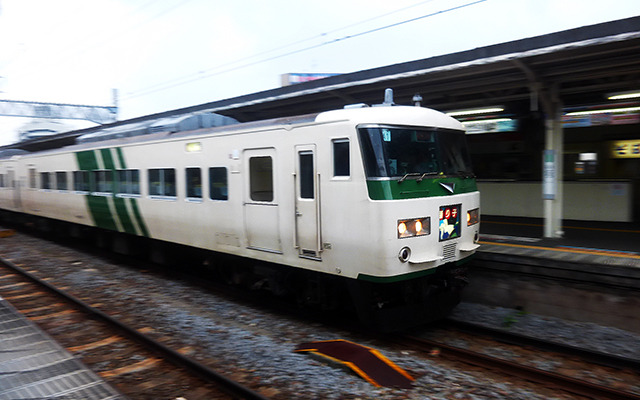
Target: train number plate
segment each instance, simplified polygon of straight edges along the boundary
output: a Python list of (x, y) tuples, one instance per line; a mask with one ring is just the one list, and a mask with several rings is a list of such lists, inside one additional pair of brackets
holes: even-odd
[(461, 212), (461, 204), (456, 205), (441, 206), (439, 212), (439, 240), (443, 241), (460, 237), (461, 233)]

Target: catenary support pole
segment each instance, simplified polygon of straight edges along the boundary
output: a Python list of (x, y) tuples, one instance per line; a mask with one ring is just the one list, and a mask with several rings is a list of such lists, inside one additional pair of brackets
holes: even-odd
[(545, 150), (543, 154), (543, 189), (542, 193), (544, 210), (544, 230), (543, 234), (545, 238), (561, 238), (564, 233), (562, 229), (563, 203), (563, 153), (564, 135), (561, 122), (562, 114), (562, 104), (558, 95), (557, 85), (553, 84), (546, 88), (545, 92), (541, 99), (545, 113)]

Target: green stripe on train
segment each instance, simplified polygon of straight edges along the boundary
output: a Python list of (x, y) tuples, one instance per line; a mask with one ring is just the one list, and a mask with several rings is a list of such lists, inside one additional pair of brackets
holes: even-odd
[[(109, 199), (113, 200), (117, 216), (123, 231), (129, 234), (137, 234), (134, 224), (128, 210), (126, 203), (126, 199), (117, 197), (96, 196), (90, 193), (85, 196), (89, 210), (95, 226), (105, 229), (119, 231), (115, 216), (114, 216), (109, 205)], [(90, 171), (99, 170), (97, 155), (98, 150), (89, 150), (75, 153), (79, 169), (85, 171)], [(136, 199), (129, 199), (131, 208), (142, 235), (148, 238), (149, 234), (138, 207)], [(113, 176), (115, 178), (117, 169), (110, 149), (99, 150), (104, 165), (104, 169), (112, 171)], [(120, 166), (126, 170), (126, 166), (121, 148), (116, 148), (116, 152)]]
[[(133, 210), (134, 217), (141, 232), (141, 236), (150, 237), (148, 230), (139, 209), (137, 199), (133, 198), (129, 199), (131, 209)], [(122, 149), (119, 147), (115, 149), (120, 165), (122, 169), (127, 169), (127, 167)]]
[[(117, 197), (113, 197), (114, 204), (118, 218), (124, 231), (129, 234), (136, 234), (136, 230), (130, 217), (127, 210), (125, 199)], [(110, 149), (100, 149), (105, 169), (112, 171), (113, 182), (116, 182), (116, 167)], [(124, 160), (121, 157), (120, 164), (122, 165)]]
[[(412, 178), (400, 182), (397, 180), (383, 180), (379, 181), (367, 180), (367, 186), (370, 199), (375, 200), (392, 200), (409, 199), (430, 197), (447, 196), (454, 194), (460, 194), (473, 192), (477, 191), (476, 179), (455, 177), (448, 178), (443, 177), (423, 179), (422, 182)], [(440, 184), (440, 183), (446, 184), (450, 186), (453, 185), (453, 194)]]

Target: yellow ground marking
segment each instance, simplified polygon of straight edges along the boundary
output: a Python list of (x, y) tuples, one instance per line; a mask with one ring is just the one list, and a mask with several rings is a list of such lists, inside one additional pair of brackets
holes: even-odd
[(604, 256), (618, 257), (623, 258), (640, 259), (640, 255), (636, 255), (624, 253), (613, 253), (605, 251), (596, 251), (598, 250), (587, 251), (579, 249), (563, 248), (558, 248), (539, 246), (521, 245), (493, 242), (481, 241), (478, 243), (482, 244), (504, 246), (508, 247), (521, 248), (540, 250), (546, 250), (558, 252), (565, 252), (581, 254), (592, 254)]
[[(561, 227), (566, 230), (568, 229), (583, 230), (603, 231), (610, 232), (633, 233), (640, 233), (640, 230), (627, 230), (623, 229), (601, 228), (586, 227), (568, 226)], [(543, 224), (523, 223), (509, 222), (487, 221), (481, 221), (481, 223), (486, 224), (498, 224), (509, 225), (524, 226), (543, 227)]]
[[(355, 364), (351, 362), (335, 358), (321, 352), (317, 349), (305, 349), (301, 350), (296, 350), (296, 352), (310, 352), (336, 362), (347, 366), (350, 368), (360, 376), (371, 384), (377, 387), (381, 387), (381, 385), (375, 381)], [(408, 373), (391, 361), (376, 349), (349, 341), (342, 339), (335, 340), (317, 341), (316, 343), (330, 342), (341, 341), (356, 344), (356, 345), (366, 349), (372, 353), (378, 358), (393, 369), (409, 380), (414, 382), (415, 378), (411, 377)]]

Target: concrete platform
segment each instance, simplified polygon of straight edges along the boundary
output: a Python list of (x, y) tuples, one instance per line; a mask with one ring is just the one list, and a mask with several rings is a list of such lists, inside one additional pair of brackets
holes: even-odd
[(482, 245), (478, 252), (485, 254), (494, 254), (511, 255), (575, 263), (605, 265), (625, 267), (640, 268), (640, 228), (631, 223), (609, 223), (582, 221), (566, 221), (563, 225), (564, 236), (559, 239), (551, 239), (543, 238), (543, 220), (528, 218), (482, 216), (480, 237)]
[(33, 323), (21, 314), (5, 300), (0, 297), (0, 400), (35, 399), (50, 399), (54, 398), (67, 399), (127, 399), (85, 366)]
[(564, 225), (565, 236), (560, 239), (542, 239), (542, 221), (522, 218), (482, 216), (481, 225), (481, 246), (469, 265), (470, 284), (463, 292), (463, 301), (517, 309), (537, 314), (616, 327), (634, 332), (640, 332), (640, 298), (636, 295), (640, 290), (640, 229), (630, 224), (616, 224), (592, 223), (581, 221), (566, 221)]

